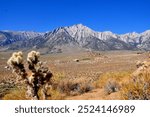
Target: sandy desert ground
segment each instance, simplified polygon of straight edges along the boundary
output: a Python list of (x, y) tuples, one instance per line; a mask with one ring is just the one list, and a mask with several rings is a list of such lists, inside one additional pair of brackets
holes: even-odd
[[(41, 55), (41, 60), (45, 62), (45, 66), (48, 66), (54, 76), (53, 77), (54, 83), (55, 81), (54, 89), (50, 91), (51, 95), (52, 96), (48, 99), (57, 99), (80, 100), (95, 100), (100, 99), (104, 100), (111, 99), (115, 100), (116, 99), (124, 99), (121, 94), (122, 91), (120, 87), (125, 83), (129, 81), (131, 77), (131, 73), (135, 70), (136, 70), (136, 62), (139, 61), (143, 61), (148, 59), (148, 52), (134, 51), (109, 51), (91, 52), (86, 52), (64, 53), (53, 54)], [(5, 69), (7, 60), (11, 56), (12, 52), (0, 52), (0, 99), (26, 99), (23, 90), (20, 90), (13, 85), (13, 81), (15, 81), (16, 76), (9, 70)], [(107, 85), (111, 85), (111, 81), (115, 81), (116, 90), (110, 92), (107, 89)], [(71, 87), (74, 83), (79, 84), (80, 88), (79, 90), (78, 87), (72, 88)], [(67, 88), (62, 90), (62, 87), (66, 87)], [(26, 58), (26, 51), (25, 54), (24, 58)], [(25, 65), (27, 64), (25, 61)], [(11, 79), (13, 80), (11, 83)], [(69, 88), (71, 89), (66, 89)]]

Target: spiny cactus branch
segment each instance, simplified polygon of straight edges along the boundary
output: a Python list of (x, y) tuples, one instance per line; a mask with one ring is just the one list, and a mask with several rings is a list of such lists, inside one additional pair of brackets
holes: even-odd
[(32, 74), (29, 76), (26, 71), (23, 62), (23, 53), (21, 52), (14, 52), (10, 58), (7, 63), (17, 75), (21, 77), (22, 81), (23, 79), (24, 81), (27, 86), (27, 97), (30, 97), (32, 99), (39, 99), (39, 97), (38, 93), (40, 88), (42, 89), (42, 95), (43, 99), (45, 99), (47, 98), (46, 93), (47, 88), (46, 87), (47, 85), (51, 85), (50, 78), (51, 80), (52, 74), (49, 70), (48, 67), (44, 67), (42, 62), (39, 60), (40, 56), (40, 53), (35, 51), (32, 51), (28, 53), (27, 57), (28, 67)]

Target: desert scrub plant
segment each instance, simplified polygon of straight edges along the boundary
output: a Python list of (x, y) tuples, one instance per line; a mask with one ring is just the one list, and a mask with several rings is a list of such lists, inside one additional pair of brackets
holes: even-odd
[(97, 88), (104, 88), (104, 87), (108, 85), (106, 84), (111, 84), (108, 82), (112, 82), (110, 81), (115, 82), (116, 82), (120, 84), (120, 83), (124, 82), (129, 79), (130, 79), (130, 74), (131, 76), (132, 71), (124, 71), (120, 72), (110, 72), (104, 73), (101, 75), (100, 76), (98, 80), (97, 80), (93, 83), (96, 89)]
[(54, 70), (53, 75), (54, 73), (53, 78), (52, 80), (51, 78), (52, 85), (51, 83), (51, 87), (53, 90), (57, 90), (57, 88), (60, 82), (64, 79), (66, 79), (67, 76), (66, 76), (64, 72), (55, 72)]
[(132, 73), (132, 77), (136, 77), (142, 75), (144, 73), (145, 73), (149, 72), (150, 66), (150, 61), (146, 61), (142, 62), (138, 61), (136, 64), (137, 69)]
[(48, 92), (46, 92), (52, 96), (50, 96), (47, 98), (50, 100), (61, 100), (65, 99), (66, 96), (57, 90), (52, 88), (48, 89)]
[(28, 100), (31, 98), (27, 98), (26, 95), (26, 89), (23, 85), (23, 87), (16, 87), (12, 89), (10, 89), (8, 93), (5, 95), (4, 96), (2, 99), (5, 100)]
[(57, 72), (55, 73), (54, 71), (53, 80), (55, 82), (59, 82), (67, 77), (65, 73), (63, 72)]
[(121, 93), (123, 99), (130, 100), (149, 100), (150, 98), (150, 73), (142, 73), (144, 74), (139, 74), (141, 75), (133, 78), (127, 83), (122, 86)]
[(19, 52), (14, 52), (10, 58), (7, 62), (7, 63), (12, 70), (17, 76), (17, 78), (16, 82), (21, 83), (25, 83), (27, 88), (26, 95), (27, 98), (36, 99), (40, 99), (38, 93), (40, 88), (42, 92), (42, 94), (41, 92), (43, 99), (44, 99), (48, 98), (46, 96), (47, 89), (51, 84), (51, 80), (52, 74), (49, 70), (48, 67), (44, 67), (42, 62), (39, 60), (40, 54), (39, 52), (33, 51), (29, 52), (27, 56), (28, 67), (31, 72), (31, 73), (30, 77), (26, 70), (24, 66), (23, 59), (23, 54), (20, 50)]
[(77, 79), (79, 80), (75, 79), (64, 79), (60, 81), (57, 87), (57, 89), (59, 92), (64, 93), (68, 96), (72, 95), (72, 96), (85, 93), (86, 92), (91, 91), (93, 88), (92, 84), (87, 80), (85, 79)]
[[(65, 73), (61, 72), (58, 72), (54, 74), (52, 81), (53, 81), (52, 85), (52, 89), (51, 90), (54, 95), (51, 95), (53, 96), (49, 98), (51, 99), (62, 99), (66, 97), (67, 96), (72, 96), (81, 94), (92, 90), (93, 89), (92, 82), (91, 84), (90, 80), (88, 80), (84, 78), (85, 79), (81, 78), (72, 78), (68, 77)], [(56, 98), (55, 94), (56, 95), (58, 95), (58, 97)]]
[(104, 92), (108, 95), (114, 92), (115, 92), (119, 91), (121, 86), (120, 86), (118, 82), (111, 80), (112, 81), (108, 81), (104, 87)]
[[(28, 97), (26, 97), (26, 87), (24, 86), (20, 87), (16, 87), (12, 89), (8, 89), (10, 90), (7, 92), (8, 93), (4, 95), (1, 99), (6, 100), (30, 100), (30, 98)], [(50, 87), (48, 88), (47, 89), (46, 96), (48, 100), (61, 100), (65, 98), (65, 95), (61, 93), (57, 90), (56, 90), (51, 87)], [(40, 93), (43, 91), (39, 91), (42, 89), (39, 89), (38, 96), (39, 94), (39, 99), (41, 100), (43, 99), (42, 95), (44, 94)]]
[(143, 62), (139, 62), (136, 64), (137, 68), (137, 70), (133, 72), (132, 76), (130, 80), (131, 81), (125, 84), (124, 85), (122, 89), (121, 94), (123, 99), (134, 100), (149, 100), (150, 98), (150, 63), (149, 61), (145, 61)]
[(0, 98), (1, 98), (5, 95), (9, 93), (10, 90), (16, 88), (15, 80), (11, 77), (12, 78), (3, 78), (0, 82)]

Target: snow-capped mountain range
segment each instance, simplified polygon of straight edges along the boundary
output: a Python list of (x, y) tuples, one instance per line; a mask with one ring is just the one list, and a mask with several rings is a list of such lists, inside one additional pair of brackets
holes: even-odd
[(48, 51), (60, 51), (61, 48), (65, 46), (69, 47), (74, 46), (81, 48), (93, 50), (136, 50), (141, 49), (146, 50), (150, 50), (150, 30), (148, 30), (142, 33), (135, 33), (137, 32), (128, 33), (120, 35), (119, 34), (115, 34), (109, 31), (102, 32), (98, 32), (91, 29), (81, 24), (76, 25), (64, 27), (60, 27), (52, 31), (51, 31), (44, 33), (31, 32), (21, 31), (0, 31), (0, 48), (10, 49), (27, 49), (38, 48), (36, 49), (43, 48), (47, 48)]

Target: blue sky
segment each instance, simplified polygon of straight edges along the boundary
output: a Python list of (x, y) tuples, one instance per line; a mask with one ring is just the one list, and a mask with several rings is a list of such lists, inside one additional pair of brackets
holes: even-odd
[(150, 29), (150, 0), (0, 0), (0, 30), (25, 30), (41, 32), (49, 31), (61, 26), (68, 26), (81, 23), (97, 31), (112, 31), (112, 32), (120, 34), (134, 31), (137, 32), (142, 32), (146, 30)]

